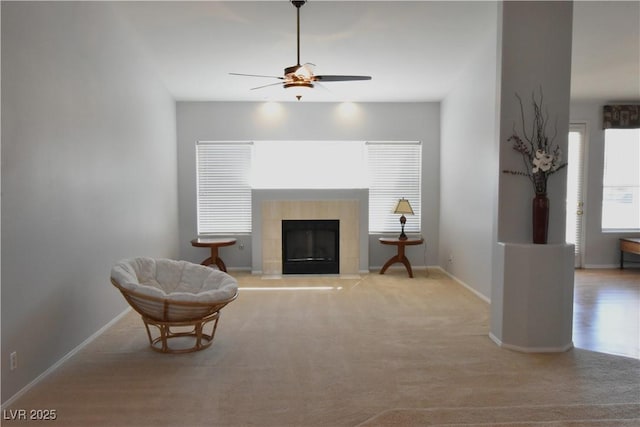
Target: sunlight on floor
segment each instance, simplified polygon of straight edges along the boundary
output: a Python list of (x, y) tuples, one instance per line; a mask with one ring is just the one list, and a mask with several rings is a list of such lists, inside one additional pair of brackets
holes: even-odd
[(280, 286), (278, 287), (240, 287), (239, 290), (242, 291), (318, 291), (337, 290), (341, 290), (344, 288), (340, 286), (336, 287), (332, 286)]

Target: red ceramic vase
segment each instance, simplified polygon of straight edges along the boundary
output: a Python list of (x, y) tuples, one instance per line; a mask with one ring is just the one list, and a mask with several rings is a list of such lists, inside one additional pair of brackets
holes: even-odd
[(549, 200), (545, 193), (537, 193), (532, 202), (532, 208), (533, 242), (535, 244), (547, 244), (549, 212)]

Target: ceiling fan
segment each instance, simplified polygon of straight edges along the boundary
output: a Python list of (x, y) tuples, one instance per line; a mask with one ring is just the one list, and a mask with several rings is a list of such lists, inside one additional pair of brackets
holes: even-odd
[[(281, 85), (285, 88), (314, 88), (314, 82), (335, 82), (346, 81), (371, 80), (372, 76), (340, 75), (314, 75), (312, 67), (315, 65), (310, 63), (300, 64), (300, 8), (305, 4), (307, 0), (290, 0), (292, 4), (296, 7), (297, 15), (297, 64), (284, 68), (284, 76), (269, 76), (252, 74), (230, 73), (232, 75), (244, 76), (274, 78), (282, 81), (252, 88), (251, 90), (259, 89), (271, 86)], [(303, 95), (296, 95), (296, 99), (300, 100)]]

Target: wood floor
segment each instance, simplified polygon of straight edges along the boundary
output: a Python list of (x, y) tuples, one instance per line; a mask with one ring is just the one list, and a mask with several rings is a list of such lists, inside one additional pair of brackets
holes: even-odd
[(600, 352), (636, 358), (640, 360), (640, 268), (626, 268), (622, 270), (613, 269), (601, 270), (596, 269), (582, 270), (576, 270), (575, 278), (573, 329), (574, 347)]

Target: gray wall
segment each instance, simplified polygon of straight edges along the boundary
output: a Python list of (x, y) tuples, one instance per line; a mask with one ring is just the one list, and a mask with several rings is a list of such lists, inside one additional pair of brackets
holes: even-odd
[[(614, 100), (602, 100), (600, 101), (592, 101), (572, 102), (570, 110), (571, 123), (585, 123), (587, 130), (585, 155), (584, 159), (585, 171), (584, 186), (585, 190), (584, 199), (584, 251), (583, 260), (585, 268), (609, 268), (619, 266), (619, 237), (640, 237), (640, 233), (629, 233), (601, 232), (604, 153), (604, 131), (602, 127), (602, 106), (609, 104)], [(628, 254), (624, 257), (632, 260), (632, 255)]]
[[(516, 92), (522, 98), (526, 124), (530, 129), (533, 115), (530, 96), (535, 93), (539, 102), (541, 88), (544, 95), (544, 108), (548, 113), (550, 122), (545, 133), (551, 139), (557, 130), (554, 146), (559, 146), (563, 153), (567, 153), (568, 135), (571, 64), (571, 34), (563, 30), (571, 29), (572, 19), (572, 2), (502, 2), (501, 45), (500, 96), (497, 101), (500, 106), (499, 169), (520, 171), (524, 168), (522, 158), (507, 141), (514, 133), (514, 127), (522, 129), (522, 123), (520, 105), (515, 96)], [(525, 177), (499, 173), (498, 214), (497, 236), (499, 242), (522, 243), (532, 243), (531, 202), (535, 194), (531, 182)], [(563, 168), (548, 178), (547, 194), (550, 206), (548, 236), (548, 243), (565, 243), (566, 179), (567, 168)]]
[[(177, 186), (175, 128), (175, 104), (134, 45), (131, 36), (115, 17), (107, 3), (74, 2), (64, 3), (2, 2), (2, 326), (2, 402), (11, 397), (126, 309), (127, 305), (109, 280), (111, 266), (120, 258), (142, 255), (173, 257), (177, 256)], [(9, 371), (9, 354), (15, 350), (18, 355), (18, 369)]]
[(497, 200), (498, 148), (496, 122), (496, 72), (497, 50), (496, 34), (488, 43), (462, 75), (456, 87), (442, 102), (441, 121), (442, 139), (441, 143), (440, 238), (438, 264), (447, 271), (487, 299), (491, 296), (492, 276), (492, 258), (495, 241), (495, 221)]
[[(195, 142), (200, 140), (418, 140), (423, 142), (422, 232), (427, 244), (420, 249), (408, 248), (407, 254), (414, 266), (437, 265), (439, 206), (440, 103), (370, 103), (356, 104), (355, 112), (348, 116), (342, 114), (341, 104), (329, 103), (282, 103), (273, 105), (259, 103), (177, 102), (179, 199), (180, 219), (180, 254), (182, 258), (194, 262), (199, 262), (207, 256), (205, 249), (191, 247), (190, 240), (196, 236), (196, 203)], [(232, 247), (223, 249), (222, 257), (229, 268), (251, 268), (251, 236), (237, 236), (240, 242)], [(377, 241), (377, 236), (370, 236), (369, 263), (372, 267), (382, 266), (395, 248), (383, 247)]]
[[(565, 351), (571, 347), (571, 328), (573, 304), (573, 246), (565, 243), (566, 168), (549, 177), (547, 191), (550, 205), (549, 214), (548, 245), (532, 244), (532, 212), (531, 205), (535, 192), (531, 183), (526, 177), (506, 174), (502, 170), (522, 171), (524, 167), (520, 154), (514, 151), (508, 139), (516, 132), (526, 139), (521, 128), (531, 128), (532, 117), (531, 96), (542, 89), (544, 94), (543, 110), (554, 124), (547, 127), (545, 135), (552, 139), (557, 129), (557, 135), (553, 144), (566, 153), (568, 138), (573, 2), (505, 2), (498, 5), (499, 79), (498, 87), (499, 125), (498, 147), (499, 151), (497, 207), (497, 243), (494, 252), (493, 282), (491, 298), (491, 338), (500, 346), (527, 352)], [(522, 98), (526, 124), (522, 126), (521, 107), (515, 96), (517, 92)]]

